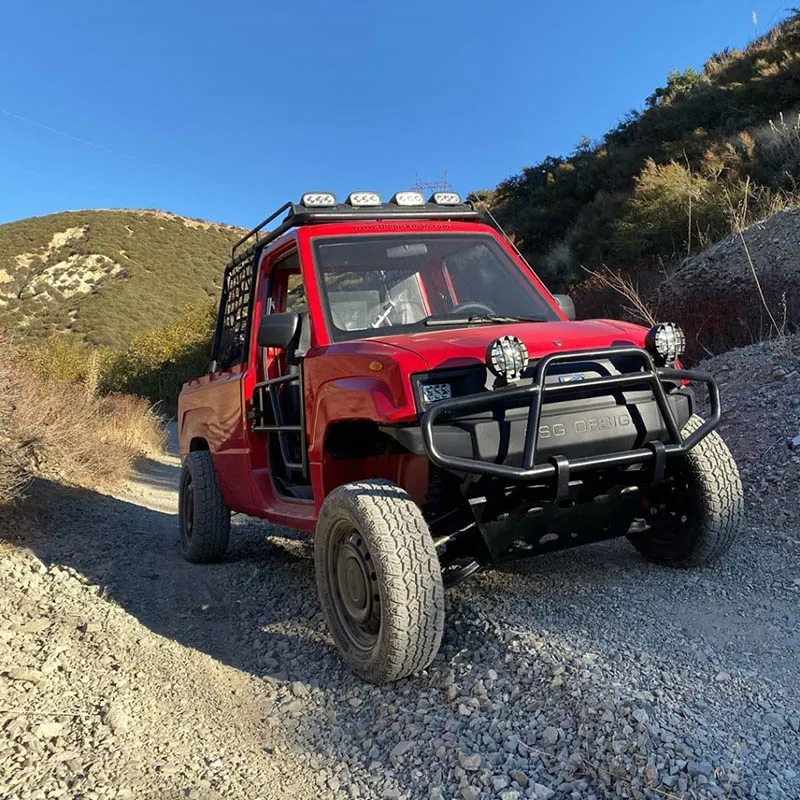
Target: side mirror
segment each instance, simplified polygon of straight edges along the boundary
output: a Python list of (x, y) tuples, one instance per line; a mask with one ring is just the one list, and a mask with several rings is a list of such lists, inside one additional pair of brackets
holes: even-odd
[(259, 346), (273, 348), (286, 349), (296, 342), (300, 333), (301, 319), (299, 314), (294, 312), (264, 314), (258, 328), (257, 342)]
[(576, 312), (573, 300), (569, 295), (559, 294), (555, 294), (554, 298), (561, 309), (569, 320), (576, 320)]

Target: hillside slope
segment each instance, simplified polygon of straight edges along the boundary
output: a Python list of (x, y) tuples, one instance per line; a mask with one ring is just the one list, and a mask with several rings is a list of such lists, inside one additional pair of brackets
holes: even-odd
[(552, 288), (558, 289), (583, 276), (580, 267), (624, 266), (635, 270), (680, 259), (704, 249), (730, 232), (732, 217), (747, 217), (746, 224), (766, 216), (798, 196), (797, 175), (800, 161), (800, 11), (793, 11), (788, 18), (741, 51), (728, 49), (711, 56), (702, 70), (675, 71), (645, 100), (644, 110), (633, 110), (598, 142), (582, 141), (568, 157), (550, 156), (501, 182), (495, 189), (478, 193)]
[(118, 348), (124, 346), (138, 333), (158, 327), (173, 319), (180, 306), (217, 295), (223, 268), (233, 243), (243, 232), (238, 228), (181, 217), (167, 212), (138, 210), (82, 210), (31, 218), (0, 225), (0, 327), (36, 335), (69, 329), (90, 343)]

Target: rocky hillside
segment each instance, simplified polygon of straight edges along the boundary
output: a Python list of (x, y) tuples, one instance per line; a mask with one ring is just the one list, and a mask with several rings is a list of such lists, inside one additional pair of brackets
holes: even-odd
[(800, 320), (800, 261), (796, 258), (800, 242), (800, 207), (795, 206), (779, 212), (750, 226), (741, 233), (735, 233), (681, 264), (660, 286), (652, 299), (661, 316), (679, 319), (689, 333), (697, 355), (726, 350), (732, 346), (749, 344), (782, 332), (792, 333)]
[(138, 333), (157, 327), (173, 319), (179, 307), (217, 294), (222, 271), (233, 241), (241, 235), (241, 229), (182, 217), (167, 212), (136, 210), (86, 210), (36, 217), (0, 225), (0, 326), (36, 335), (69, 329), (90, 343), (120, 348)]

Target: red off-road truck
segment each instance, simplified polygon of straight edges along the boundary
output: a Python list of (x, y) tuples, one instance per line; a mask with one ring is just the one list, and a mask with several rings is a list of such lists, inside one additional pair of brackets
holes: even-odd
[[(184, 557), (193, 562), (216, 561), (227, 551), (232, 510), (314, 534), (317, 587), (325, 619), (345, 661), (369, 682), (390, 682), (426, 667), (437, 653), (444, 625), (444, 589), (481, 569), (504, 561), (625, 535), (646, 558), (674, 567), (703, 564), (727, 550), (742, 522), (742, 490), (736, 464), (715, 429), (720, 419), (720, 394), (710, 374), (679, 368), (684, 334), (669, 322), (650, 329), (612, 320), (576, 321), (569, 297), (553, 296), (494, 223), (454, 193), (398, 193), (386, 204), (374, 193), (358, 192), (340, 204), (330, 193), (308, 193), (299, 204), (287, 203), (236, 244), (225, 272), (210, 372), (186, 384), (178, 401), (181, 451), (180, 536)], [(705, 420), (696, 415), (692, 385), (703, 388), (710, 409)]]

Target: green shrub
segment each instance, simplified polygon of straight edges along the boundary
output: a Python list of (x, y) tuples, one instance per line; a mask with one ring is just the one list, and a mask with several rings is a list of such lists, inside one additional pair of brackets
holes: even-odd
[[(661, 166), (649, 158), (644, 169), (636, 179), (634, 191), (625, 211), (616, 224), (616, 250), (626, 264), (656, 255), (681, 256), (704, 248), (731, 230), (731, 206), (734, 199), (720, 182), (692, 172), (683, 164), (674, 161)], [(738, 188), (733, 195), (738, 196)]]
[(182, 385), (188, 380), (208, 371), (211, 354), (211, 345), (216, 319), (216, 304), (210, 301), (182, 308), (178, 316), (166, 325), (149, 331), (136, 337), (126, 349), (112, 357), (105, 368), (101, 382), (101, 391), (124, 392), (145, 396), (153, 402), (164, 402), (168, 408), (174, 408)]

